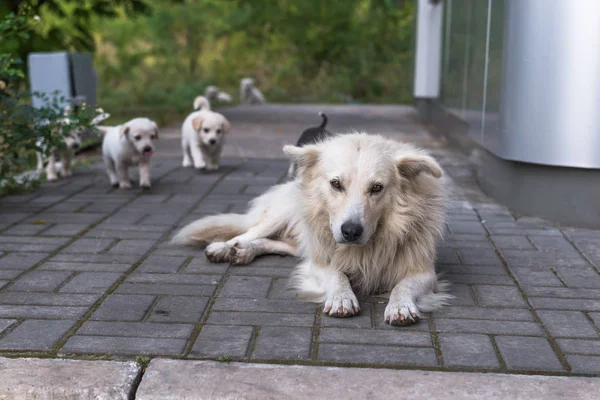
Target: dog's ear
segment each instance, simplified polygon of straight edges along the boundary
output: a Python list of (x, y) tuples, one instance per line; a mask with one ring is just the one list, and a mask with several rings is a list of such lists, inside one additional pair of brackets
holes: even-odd
[(122, 125), (120, 129), (120, 131), (121, 135), (127, 137), (130, 131), (130, 127), (126, 125)]
[(195, 131), (198, 132), (201, 130), (203, 121), (202, 117), (198, 116), (192, 120), (192, 124)]
[(425, 172), (436, 178), (440, 178), (442, 174), (441, 168), (432, 156), (418, 154), (416, 155), (401, 155), (396, 158), (396, 163), (399, 173), (404, 177), (408, 179), (413, 179), (422, 172)]
[(154, 135), (155, 135), (154, 139), (158, 139), (159, 137), (159, 130), (157, 124), (153, 122), (152, 125), (153, 123), (154, 131)]
[(224, 133), (228, 133), (231, 127), (230, 122), (225, 118), (223, 118), (223, 124), (222, 128), (224, 132)]
[(318, 161), (319, 156), (319, 152), (318, 147), (312, 145), (308, 145), (301, 147), (291, 145), (287, 145), (283, 147), (284, 153), (289, 157), (291, 161), (295, 163), (298, 167), (304, 169), (313, 165)]

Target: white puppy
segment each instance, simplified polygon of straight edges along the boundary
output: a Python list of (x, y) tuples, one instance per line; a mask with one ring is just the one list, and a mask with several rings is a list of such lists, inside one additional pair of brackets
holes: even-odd
[(263, 104), (266, 102), (264, 97), (261, 91), (255, 86), (255, 81), (251, 78), (242, 78), (240, 85), (240, 99), (242, 104)]
[[(200, 110), (192, 113), (186, 118), (182, 126), (182, 140), (183, 160), (182, 164), (185, 168), (193, 165), (196, 169), (206, 168), (207, 171), (213, 171), (218, 169), (224, 140), (224, 136), (230, 129), (230, 123), (224, 116), (216, 112), (210, 111), (208, 101), (204, 102), (203, 96), (197, 104), (205, 104)], [(196, 100), (194, 104), (196, 107)]]
[[(47, 160), (46, 171), (46, 179), (49, 181), (54, 181), (58, 179), (57, 166), (57, 160), (60, 161), (61, 177), (68, 177), (72, 175), (71, 165), (75, 155), (76, 150), (81, 146), (81, 129), (74, 129), (67, 133), (64, 127), (71, 124), (71, 120), (67, 117), (71, 114), (71, 106), (66, 106), (64, 113), (65, 117), (55, 122), (55, 129), (58, 129), (58, 133), (62, 136), (64, 143), (62, 147), (54, 148), (50, 153)], [(37, 170), (41, 172), (44, 168), (44, 157), (42, 153), (37, 152)], [(106, 112), (96, 117), (90, 122), (93, 127), (110, 116)], [(43, 142), (37, 141), (38, 146), (43, 146)]]
[(151, 187), (150, 180), (150, 159), (154, 152), (153, 140), (158, 139), (158, 129), (156, 123), (146, 118), (135, 118), (122, 125), (111, 127), (98, 127), (105, 132), (102, 148), (104, 160), (111, 185), (124, 189), (132, 188), (128, 170), (130, 166), (139, 165), (140, 185), (141, 189), (148, 189)]
[(193, 109), (197, 111), (197, 110), (201, 110), (205, 111), (206, 110), (210, 110), (211, 106), (209, 101), (206, 97), (202, 96), (197, 96), (194, 100), (193, 105)]
[(219, 102), (230, 103), (232, 100), (231, 96), (228, 93), (220, 91), (218, 87), (210, 85), (205, 90), (204, 96), (210, 101), (213, 101), (218, 100)]

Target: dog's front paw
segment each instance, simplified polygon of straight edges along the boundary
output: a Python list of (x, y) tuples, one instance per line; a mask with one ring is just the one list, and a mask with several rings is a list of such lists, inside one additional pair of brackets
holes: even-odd
[(122, 189), (130, 189), (132, 186), (131, 182), (124, 181), (119, 183), (119, 188)]
[(143, 191), (147, 191), (151, 189), (151, 187), (150, 183), (142, 183), (141, 182), (140, 187)]
[(251, 244), (243, 243), (237, 243), (230, 248), (230, 252), (229, 256), (230, 258), (230, 262), (235, 265), (244, 265), (248, 264), (253, 261), (256, 255), (255, 248)]
[(349, 291), (340, 291), (329, 294), (326, 299), (323, 312), (328, 315), (334, 317), (341, 317), (339, 318), (349, 317), (359, 313), (360, 309), (359, 303), (356, 297), (352, 291), (348, 290)]
[(183, 159), (182, 164), (182, 166), (187, 168), (188, 167), (192, 166), (192, 162), (188, 159)]
[(58, 176), (55, 174), (47, 174), (47, 178), (46, 176), (47, 181), (54, 182), (52, 181), (56, 181), (58, 180)]
[(394, 326), (406, 326), (411, 325), (419, 321), (420, 317), (418, 308), (412, 299), (390, 299), (384, 313), (385, 322)]
[(219, 263), (230, 262), (230, 247), (226, 243), (222, 242), (216, 242), (207, 246), (205, 250), (205, 254), (208, 259), (212, 262)]

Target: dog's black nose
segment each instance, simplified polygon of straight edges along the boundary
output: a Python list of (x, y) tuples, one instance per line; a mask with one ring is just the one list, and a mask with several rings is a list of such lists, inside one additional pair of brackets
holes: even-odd
[(152, 151), (152, 147), (150, 146), (146, 146), (143, 148), (143, 152), (150, 152)]
[(210, 139), (209, 142), (210, 145), (215, 145), (217, 142), (217, 140), (215, 139)]
[(342, 224), (341, 229), (342, 234), (345, 240), (349, 242), (354, 242), (358, 240), (361, 236), (363, 232), (363, 228), (360, 224), (353, 222), (346, 222)]

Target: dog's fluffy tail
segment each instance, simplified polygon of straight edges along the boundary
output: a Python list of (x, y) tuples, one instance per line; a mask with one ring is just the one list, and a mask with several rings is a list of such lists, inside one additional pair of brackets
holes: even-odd
[(91, 124), (92, 126), (96, 126), (97, 125), (101, 122), (109, 118), (111, 114), (107, 113), (102, 113), (93, 119), (92, 118)]
[(206, 97), (202, 96), (198, 96), (194, 99), (193, 106), (194, 110), (202, 110), (200, 111), (210, 110), (210, 103), (208, 99)]
[(322, 122), (320, 126), (318, 126), (322, 129), (324, 129), (326, 126), (328, 122), (328, 118), (325, 113), (321, 112), (319, 112), (319, 114), (321, 117), (322, 118)]
[(417, 301), (417, 306), (420, 311), (427, 312), (431, 312), (439, 309), (449, 304), (451, 300), (456, 297), (448, 293), (451, 284), (447, 281), (438, 281), (436, 290), (418, 298)]
[(247, 215), (237, 214), (222, 214), (207, 217), (200, 219), (189, 224), (184, 227), (172, 238), (171, 243), (182, 245), (205, 245), (209, 243), (226, 241), (245, 232), (250, 228), (249, 219)]

